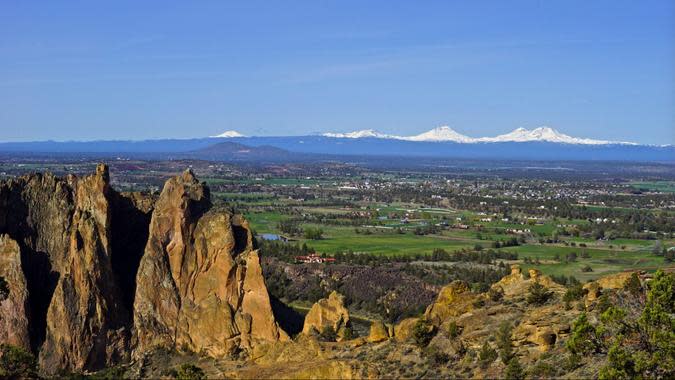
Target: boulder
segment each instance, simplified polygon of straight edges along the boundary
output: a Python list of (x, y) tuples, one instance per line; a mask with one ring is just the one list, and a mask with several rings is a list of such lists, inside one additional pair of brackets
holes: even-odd
[(575, 311), (565, 311), (561, 305), (556, 304), (527, 310), (523, 316), (520, 323), (514, 328), (512, 335), (514, 342), (516, 346), (531, 344), (538, 346), (539, 350), (543, 352), (551, 349), (559, 339), (560, 337), (568, 334), (570, 330), (570, 321), (573, 321), (578, 313)]
[(478, 296), (470, 291), (468, 284), (462, 281), (455, 281), (450, 284), (442, 288), (438, 295), (437, 300), (426, 309), (425, 318), (437, 326), (450, 317), (455, 317), (460, 315), (473, 309), (473, 303)]
[(381, 321), (373, 321), (370, 328), (369, 334), (366, 340), (371, 343), (376, 343), (384, 341), (389, 339), (389, 334), (388, 327)]
[(397, 324), (394, 328), (394, 338), (399, 342), (406, 342), (410, 340), (413, 336), (414, 328), (419, 319), (420, 318), (408, 318), (404, 319)]
[(582, 286), (586, 291), (586, 295), (584, 299), (585, 306), (588, 307), (600, 297), (602, 293), (602, 289), (597, 281), (587, 283)]
[(350, 327), (350, 321), (349, 312), (344, 305), (344, 297), (335, 291), (332, 291), (328, 298), (321, 299), (314, 304), (306, 316), (302, 330), (303, 334), (310, 334), (314, 332), (321, 332), (328, 327), (332, 328), (337, 334), (339, 341), (345, 338), (346, 329)]

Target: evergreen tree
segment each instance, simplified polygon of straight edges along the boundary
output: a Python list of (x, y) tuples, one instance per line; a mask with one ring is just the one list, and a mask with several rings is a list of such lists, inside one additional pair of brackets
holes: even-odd
[(516, 357), (512, 357), (509, 361), (504, 374), (505, 379), (510, 380), (521, 380), (525, 379), (525, 374), (521, 365)]

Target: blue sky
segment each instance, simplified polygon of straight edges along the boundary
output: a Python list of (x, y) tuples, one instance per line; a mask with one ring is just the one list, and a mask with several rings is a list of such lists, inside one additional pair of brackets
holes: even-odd
[(394, 134), (415, 134), (444, 124), (471, 136), (497, 135), (519, 127), (531, 128), (547, 125), (574, 136), (663, 144), (675, 142), (675, 1), (320, 1), (46, 1), (5, 0), (0, 3), (0, 141), (51, 139), (126, 139), (203, 137), (234, 129), (249, 135), (291, 135), (372, 128)]

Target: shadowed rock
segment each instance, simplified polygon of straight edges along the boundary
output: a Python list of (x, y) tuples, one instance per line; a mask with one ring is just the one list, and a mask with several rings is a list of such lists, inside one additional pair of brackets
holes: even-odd
[(30, 343), (28, 313), (28, 292), (27, 283), (21, 265), (21, 259), (19, 246), (17, 242), (12, 239), (7, 235), (0, 235), (0, 276), (3, 282), (3, 288), (0, 297), (0, 342), (30, 350)]

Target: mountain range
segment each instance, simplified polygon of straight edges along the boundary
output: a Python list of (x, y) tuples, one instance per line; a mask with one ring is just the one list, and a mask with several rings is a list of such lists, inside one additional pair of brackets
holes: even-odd
[(284, 161), (303, 161), (321, 159), (339, 159), (346, 156), (376, 157), (511, 160), (546, 160), (550, 161), (575, 160), (629, 161), (652, 162), (675, 162), (675, 145), (641, 145), (633, 143), (591, 139), (570, 136), (549, 127), (541, 127), (530, 130), (519, 128), (509, 133), (491, 137), (472, 137), (461, 134), (446, 125), (409, 137), (378, 132), (370, 129), (345, 133), (328, 133), (300, 136), (245, 136), (239, 132), (230, 130), (216, 136), (188, 139), (123, 140), (0, 142), (0, 154), (84, 155), (109, 156), (123, 155), (158, 159), (187, 157), (213, 160)]
[[(321, 134), (326, 137), (341, 138), (373, 138), (394, 139), (412, 141), (441, 142), (473, 143), (490, 142), (547, 142), (571, 144), (585, 144), (592, 145), (615, 144), (638, 145), (630, 142), (621, 142), (572, 137), (549, 127), (540, 127), (530, 130), (523, 128), (518, 128), (509, 133), (500, 135), (493, 137), (484, 137), (474, 138), (457, 132), (448, 126), (441, 126), (417, 135), (407, 136), (401, 136), (382, 133), (371, 129), (357, 131), (345, 133), (336, 133), (332, 132)], [(237, 131), (229, 131), (218, 137), (230, 137), (224, 135), (233, 133), (240, 135)]]

